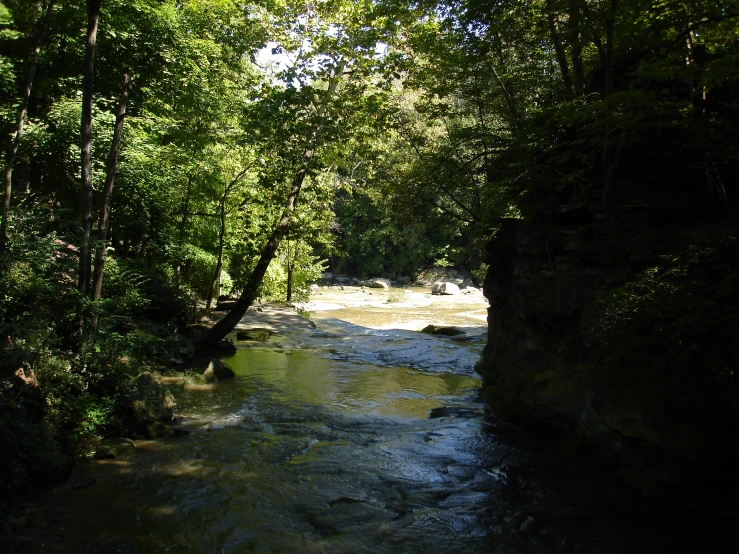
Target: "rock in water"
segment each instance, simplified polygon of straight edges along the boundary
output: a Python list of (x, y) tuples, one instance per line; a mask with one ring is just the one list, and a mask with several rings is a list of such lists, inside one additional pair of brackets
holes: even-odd
[(452, 337), (460, 335), (464, 335), (464, 331), (452, 326), (437, 326), (430, 324), (421, 330), (422, 333), (438, 335), (450, 336)]
[(459, 287), (455, 284), (450, 282), (444, 281), (438, 281), (433, 284), (432, 289), (432, 294), (443, 295), (456, 295), (460, 293)]
[(391, 285), (389, 279), (383, 278), (375, 278), (360, 282), (362, 283), (360, 284), (369, 288), (381, 288), (387, 290)]
[(269, 329), (263, 328), (251, 328), (253, 329), (239, 330), (237, 333), (237, 340), (244, 341), (256, 341), (263, 342), (270, 338), (273, 332)]
[(95, 456), (98, 459), (114, 459), (125, 453), (135, 451), (136, 447), (135, 443), (131, 439), (120, 437), (108, 437), (103, 440), (97, 449)]
[(212, 383), (231, 379), (235, 377), (235, 373), (230, 369), (225, 366), (217, 359), (212, 359), (209, 364), (208, 368), (203, 372), (202, 377), (206, 383)]

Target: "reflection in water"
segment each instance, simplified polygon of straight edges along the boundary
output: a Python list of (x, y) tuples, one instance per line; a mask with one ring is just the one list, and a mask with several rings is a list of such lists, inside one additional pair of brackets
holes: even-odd
[(322, 406), (328, 410), (353, 413), (392, 415), (426, 419), (430, 410), (464, 392), (475, 388), (479, 383), (477, 378), (446, 373), (431, 375), (405, 367), (386, 367), (367, 364), (358, 364), (334, 359), (317, 357), (312, 351), (299, 350), (288, 353), (245, 348), (226, 362), (244, 379), (261, 382), (261, 386), (277, 391), (274, 396), (276, 400), (290, 404), (297, 402)]

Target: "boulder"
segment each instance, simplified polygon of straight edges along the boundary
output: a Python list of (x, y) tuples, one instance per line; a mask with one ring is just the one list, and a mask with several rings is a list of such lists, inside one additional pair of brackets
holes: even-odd
[(330, 272), (324, 272), (320, 278), (315, 281), (314, 285), (327, 286), (331, 286), (334, 282), (334, 274)]
[(371, 288), (381, 288), (386, 290), (390, 288), (391, 284), (389, 280), (384, 278), (375, 278), (362, 282), (362, 285)]
[(213, 383), (231, 379), (235, 377), (235, 373), (230, 369), (225, 366), (218, 360), (214, 358), (210, 362), (207, 369), (203, 372), (202, 377), (206, 383)]
[(434, 283), (432, 287), (432, 294), (441, 295), (456, 295), (460, 293), (459, 287), (455, 284), (450, 282), (444, 281), (440, 281)]

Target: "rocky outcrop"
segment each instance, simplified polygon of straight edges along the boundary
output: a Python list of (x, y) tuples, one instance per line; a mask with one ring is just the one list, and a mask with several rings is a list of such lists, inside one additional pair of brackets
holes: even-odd
[(704, 456), (705, 443), (699, 428), (664, 411), (631, 381), (626, 370), (611, 382), (602, 377), (603, 359), (591, 333), (603, 294), (633, 277), (636, 272), (656, 262), (661, 255), (677, 251), (698, 240), (712, 240), (727, 233), (722, 226), (690, 225), (667, 218), (657, 218), (654, 214), (622, 213), (617, 238), (608, 231), (605, 221), (584, 210), (576, 217), (550, 217), (537, 220), (503, 219), (495, 238), (488, 245), (489, 270), (483, 288), (489, 301), (488, 342), (478, 369), (483, 376), (485, 400), (498, 419), (535, 429), (557, 430), (563, 448), (570, 451), (591, 444), (601, 453), (618, 457), (621, 473), (640, 484), (691, 478), (691, 462)]

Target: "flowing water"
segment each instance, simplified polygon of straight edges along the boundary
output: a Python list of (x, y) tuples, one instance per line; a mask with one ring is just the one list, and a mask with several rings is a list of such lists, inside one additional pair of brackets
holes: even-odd
[[(415, 291), (416, 302), (388, 304), (380, 292), (325, 295), (312, 304), (316, 326), (288, 329), (264, 343), (239, 343), (237, 354), (222, 361), (236, 372), (235, 380), (222, 384), (183, 388), (176, 393), (177, 415), (189, 435), (174, 439), (138, 442), (136, 452), (118, 459), (78, 465), (70, 481), (47, 492), (36, 516), (40, 534), (15, 543), (14, 552), (238, 553), (255, 552), (413, 552), (636, 552), (623, 527), (607, 516), (608, 504), (593, 478), (544, 456), (500, 441), (495, 423), (487, 418), (478, 394), (480, 382), (473, 369), (483, 347), (485, 306), (480, 299), (429, 299), (428, 291)], [(467, 332), (461, 340), (418, 333), (426, 323), (455, 324)], [(650, 551), (655, 539), (637, 543)]]

